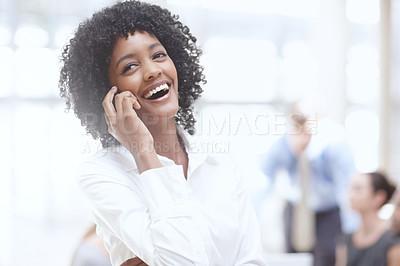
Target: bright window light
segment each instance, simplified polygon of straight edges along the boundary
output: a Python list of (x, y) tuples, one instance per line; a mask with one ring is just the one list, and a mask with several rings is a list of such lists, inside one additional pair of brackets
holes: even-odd
[(26, 104), (22, 104), (17, 107), (15, 118), (15, 130), (14, 132), (15, 158), (17, 158), (14, 171), (15, 173), (15, 186), (17, 189), (15, 197), (15, 212), (23, 216), (34, 217), (41, 219), (45, 217), (48, 200), (47, 196), (49, 195), (47, 180), (48, 176), (47, 172), (49, 155), (48, 154), (48, 118), (51, 113), (49, 108), (44, 105)]
[(278, 14), (288, 16), (304, 18), (316, 17), (318, 12), (318, 0), (305, 0), (301, 1), (295, 0), (283, 0), (279, 1), (269, 0), (249, 0), (245, 1), (239, 0), (221, 0), (217, 1), (211, 0), (167, 0), (167, 3), (171, 5), (182, 6), (190, 6), (227, 11), (245, 13), (270, 14)]
[(306, 42), (290, 42), (284, 45), (283, 49), (282, 74), (282, 81), (281, 86), (283, 98), (287, 101), (293, 101), (298, 99), (305, 95), (309, 95), (313, 93), (317, 87), (316, 85), (318, 74), (317, 62), (316, 61), (311, 48)]
[(378, 54), (377, 49), (370, 45), (362, 44), (364, 45), (355, 45), (349, 48), (348, 54), (349, 62), (346, 67), (347, 83), (347, 87), (346, 92), (349, 99), (352, 103), (359, 104), (374, 104), (378, 97), (379, 89), (379, 75)]
[[(13, 135), (11, 127), (13, 123), (13, 117), (10, 113), (10, 105), (6, 104), (0, 104), (0, 121), (2, 129), (0, 132), (0, 138), (2, 147), (0, 151), (0, 161), (2, 162), (0, 165), (0, 173), (2, 177), (0, 180), (0, 197), (2, 209), (5, 209), (0, 214), (0, 225), (3, 220), (3, 218), (9, 214), (8, 211), (11, 211), (11, 189), (12, 184), (11, 177), (11, 168), (13, 164), (13, 149), (11, 140), (13, 139)], [(0, 236), (3, 228), (0, 226), (0, 234)]]
[(71, 218), (71, 211), (77, 218), (81, 215), (85, 215), (83, 211), (85, 209), (79, 203), (82, 198), (80, 192), (77, 188), (75, 183), (70, 180), (75, 178), (77, 166), (90, 155), (101, 149), (100, 142), (94, 140), (86, 134), (85, 130), (81, 125), (79, 119), (76, 118), (72, 111), (68, 113), (64, 112), (65, 107), (64, 103), (52, 109), (49, 115), (49, 129), (48, 133), (49, 137), (47, 140), (48, 144), (48, 151), (49, 155), (47, 168), (49, 172), (49, 178), (52, 185), (52, 203), (55, 206), (62, 206), (62, 208), (54, 208), (53, 215), (59, 219), (66, 219)]
[(0, 46), (6, 46), (10, 44), (11, 38), (11, 33), (9, 28), (4, 26), (0, 26)]
[(25, 27), (20, 27), (16, 32), (14, 37), (14, 41), (17, 46), (20, 47), (46, 47), (49, 41), (49, 36), (48, 32), (43, 29), (38, 27), (28, 26), (23, 26)]
[(347, 55), (349, 60), (363, 61), (367, 61), (377, 63), (379, 59), (379, 52), (377, 48), (377, 47), (367, 43), (362, 43), (364, 44), (353, 45), (349, 47)]
[(378, 161), (377, 154), (378, 154), (377, 150), (379, 137), (379, 122), (378, 115), (374, 112), (367, 110), (354, 110), (349, 113), (345, 119), (345, 127), (348, 134), (349, 140), (355, 154), (356, 166), (358, 171), (363, 172), (368, 172), (376, 170)]
[(13, 84), (14, 62), (14, 53), (12, 49), (8, 47), (0, 47), (0, 78), (1, 82), (0, 97), (6, 97), (11, 95), (12, 93)]
[(371, 24), (378, 23), (380, 19), (380, 0), (347, 0), (346, 5), (346, 11), (348, 20), (352, 22), (361, 23)]
[(278, 63), (275, 46), (272, 42), (264, 41), (223, 38), (214, 38), (205, 43), (204, 52), (202, 59), (202, 63), (205, 67), (205, 72), (207, 83), (204, 87), (204, 92), (203, 96), (206, 100), (226, 102), (259, 102), (271, 100), (275, 97), (277, 86), (276, 82), (278, 73), (277, 70)]
[(242, 108), (235, 104), (211, 105), (204, 106), (196, 119), (198, 123), (196, 127), (196, 135), (200, 135), (203, 138), (221, 141), (230, 152), (241, 154), (256, 154), (264, 152), (272, 142), (284, 134), (285, 130), (285, 119), (282, 114), (278, 114), (276, 110), (267, 105), (242, 105)]
[(18, 48), (16, 52), (16, 86), (18, 95), (24, 97), (34, 97), (32, 98), (46, 97), (58, 95), (57, 83), (58, 81), (58, 72), (59, 68), (58, 61), (59, 52), (46, 48)]
[(347, 95), (350, 101), (357, 104), (374, 104), (378, 96), (379, 84), (379, 66), (375, 64), (366, 64), (362, 62), (350, 62), (346, 68), (346, 72), (348, 77), (347, 82)]
[(312, 18), (318, 16), (319, 2), (318, 0), (308, 0), (304, 1), (293, 0), (277, 1), (269, 0), (270, 4), (275, 3), (279, 5), (279, 14), (293, 17), (306, 18)]
[(348, 114), (345, 120), (345, 126), (351, 138), (353, 143), (359, 148), (366, 147), (373, 148), (377, 146), (379, 137), (379, 122), (378, 115), (374, 112), (366, 110), (356, 110)]
[(54, 38), (55, 45), (60, 48), (63, 47), (72, 36), (73, 30), (74, 30), (72, 27), (68, 26), (62, 26), (64, 27), (60, 27), (56, 32)]

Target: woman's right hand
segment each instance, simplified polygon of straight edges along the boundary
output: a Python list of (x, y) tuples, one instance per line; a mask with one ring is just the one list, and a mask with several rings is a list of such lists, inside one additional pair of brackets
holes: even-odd
[[(110, 91), (106, 95), (102, 104), (105, 112), (104, 114), (108, 127), (108, 132), (123, 145), (133, 154), (149, 151), (153, 151), (154, 147), (154, 141), (151, 134), (134, 109), (139, 110), (141, 106), (132, 92), (126, 91), (116, 94), (117, 90), (117, 86), (113, 86)], [(115, 96), (115, 106), (114, 108), (113, 100)]]
[[(105, 111), (104, 115), (108, 126), (108, 132), (130, 151), (134, 158), (138, 168), (139, 174), (150, 169), (161, 167), (161, 163), (158, 158), (154, 148), (154, 139), (144, 123), (142, 121), (137, 115), (136, 110), (140, 109), (141, 107), (135, 96), (129, 91), (122, 92), (116, 95), (117, 87), (113, 86), (106, 96), (102, 104)], [(114, 108), (113, 99), (115, 95), (115, 107)]]

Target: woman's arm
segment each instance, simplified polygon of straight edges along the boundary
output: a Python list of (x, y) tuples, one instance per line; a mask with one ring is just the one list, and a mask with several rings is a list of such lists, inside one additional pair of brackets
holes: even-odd
[(399, 244), (392, 246), (389, 250), (387, 256), (388, 266), (396, 266), (400, 265), (400, 244)]
[[(127, 173), (124, 169), (117, 169), (96, 161), (91, 161), (81, 166), (78, 183), (90, 201), (92, 210), (96, 224), (113, 236), (123, 242), (126, 247), (134, 254), (149, 265), (207, 265), (208, 261), (206, 246), (210, 244), (210, 240), (200, 233), (193, 215), (197, 208), (192, 196), (191, 190), (184, 177), (182, 167), (174, 165), (148, 170), (139, 175), (132, 172)], [(133, 184), (124, 184), (122, 175), (130, 175)]]
[[(192, 191), (187, 183), (181, 166), (171, 165), (163, 167), (155, 151), (153, 138), (146, 126), (137, 115), (135, 109), (141, 108), (135, 96), (129, 91), (122, 92), (116, 95), (117, 89), (115, 85), (107, 94), (103, 102), (103, 106), (109, 131), (134, 157), (138, 172), (128, 172), (119, 165), (113, 165), (106, 156), (85, 165), (80, 169), (79, 184), (90, 201), (96, 223), (111, 236), (122, 241), (127, 248), (148, 265), (207, 265), (208, 259), (205, 249), (209, 241), (201, 235), (193, 218), (196, 206), (191, 195)], [(112, 101), (115, 97), (115, 107)]]
[(345, 244), (343, 243), (341, 243), (336, 246), (336, 261), (335, 266), (344, 266), (346, 265), (347, 257), (347, 248)]
[(140, 258), (136, 257), (131, 259), (130, 259), (125, 262), (119, 266), (147, 266), (147, 264), (143, 262)]

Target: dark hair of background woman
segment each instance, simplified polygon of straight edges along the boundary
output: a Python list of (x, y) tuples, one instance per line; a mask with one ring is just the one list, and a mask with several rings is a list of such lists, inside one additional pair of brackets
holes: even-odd
[(66, 101), (67, 109), (73, 109), (76, 116), (80, 119), (82, 124), (95, 140), (99, 138), (104, 148), (119, 143), (108, 132), (103, 113), (102, 101), (111, 87), (108, 77), (108, 68), (114, 44), (118, 38), (128, 35), (137, 31), (145, 31), (156, 36), (167, 51), (174, 63), (178, 73), (179, 109), (175, 118), (176, 122), (191, 134), (194, 134), (194, 126), (195, 122), (192, 105), (202, 92), (201, 83), (205, 83), (203, 68), (199, 65), (200, 49), (196, 47), (196, 38), (190, 33), (189, 28), (178, 21), (178, 16), (172, 14), (167, 10), (157, 6), (137, 1), (128, 1), (115, 4), (96, 13), (89, 19), (80, 24), (74, 36), (65, 47), (61, 59), (63, 64), (60, 74), (59, 86), (61, 95)]
[(375, 193), (381, 190), (385, 192), (386, 194), (386, 199), (384, 203), (382, 205), (386, 204), (391, 198), (396, 188), (393, 184), (390, 183), (388, 179), (383, 173), (377, 172), (373, 172), (367, 174), (371, 179), (372, 186), (374, 190)]

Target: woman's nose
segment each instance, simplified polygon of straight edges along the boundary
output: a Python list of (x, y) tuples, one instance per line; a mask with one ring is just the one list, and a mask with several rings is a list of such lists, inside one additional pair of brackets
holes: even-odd
[(153, 79), (157, 77), (161, 74), (161, 69), (158, 65), (157, 63), (150, 61), (151, 62), (146, 62), (145, 69), (144, 77), (145, 81), (147, 81)]

